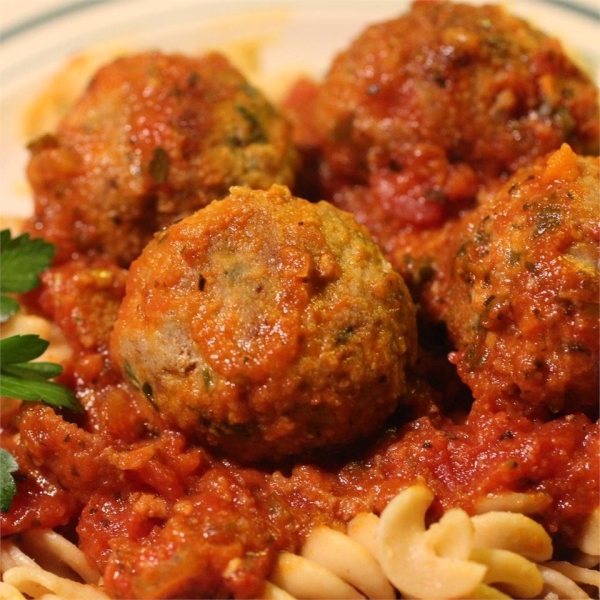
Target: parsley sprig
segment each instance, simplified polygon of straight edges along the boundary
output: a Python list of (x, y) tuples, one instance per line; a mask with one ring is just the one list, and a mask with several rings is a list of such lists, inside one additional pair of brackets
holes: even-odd
[[(49, 342), (34, 334), (11, 336), (0, 340), (0, 396), (28, 401), (40, 401), (56, 407), (67, 408), (74, 411), (81, 410), (72, 391), (66, 387), (50, 380), (58, 376), (62, 371), (62, 366), (51, 362), (37, 361), (49, 346)], [(26, 233), (13, 238), (9, 230), (1, 230), (0, 235), (0, 322), (4, 323), (19, 310), (19, 301), (12, 295), (28, 292), (39, 285), (41, 273), (50, 266), (55, 250), (53, 245), (41, 239), (33, 239)], [(0, 511), (5, 512), (9, 510), (16, 491), (16, 484), (12, 473), (18, 470), (18, 464), (12, 455), (0, 447)]]
[(50, 265), (55, 253), (54, 245), (40, 238), (31, 238), (28, 233), (12, 238), (10, 230), (0, 230), (0, 256), (1, 260), (0, 279), (0, 322), (4, 323), (18, 310), (19, 304), (16, 299), (5, 294), (17, 294), (30, 291), (40, 284), (39, 275)]

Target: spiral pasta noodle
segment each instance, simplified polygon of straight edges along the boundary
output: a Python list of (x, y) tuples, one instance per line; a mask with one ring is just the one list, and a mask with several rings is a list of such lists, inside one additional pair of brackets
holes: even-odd
[(598, 539), (593, 540), (598, 524), (598, 510), (590, 519), (579, 545), (585, 547), (588, 566), (580, 566), (573, 563), (552, 561), (552, 540), (541, 525), (524, 514), (498, 510), (470, 517), (463, 509), (449, 509), (439, 521), (426, 528), (425, 514), (435, 496), (424, 483), (417, 483), (398, 494), (379, 516), (372, 513), (361, 513), (350, 522), (346, 534), (320, 525), (311, 532), (299, 556), (284, 553), (280, 556), (267, 591), (269, 598), (337, 598), (396, 598), (396, 590), (402, 597), (425, 598), (589, 598), (600, 589), (600, 572), (590, 566), (598, 564)]
[[(419, 482), (400, 492), (378, 516), (373, 513), (360, 513), (350, 521), (345, 533), (323, 525), (316, 526), (308, 536), (299, 554), (281, 552), (262, 596), (268, 600), (290, 600), (296, 598), (360, 599), (364, 598), (393, 599), (397, 596), (419, 598), (547, 598), (596, 598), (600, 587), (598, 528), (600, 511), (596, 510), (591, 516), (580, 540), (581, 556), (579, 563), (551, 560), (553, 551), (551, 538), (542, 526), (524, 514), (498, 510), (470, 517), (463, 509), (449, 509), (439, 521), (426, 528), (425, 515), (434, 497), (432, 491), (423, 483)], [(100, 576), (76, 545), (54, 531), (25, 532), (16, 539), (3, 539), (0, 548), (1, 569), (0, 596), (1, 600), (108, 600), (102, 588)]]

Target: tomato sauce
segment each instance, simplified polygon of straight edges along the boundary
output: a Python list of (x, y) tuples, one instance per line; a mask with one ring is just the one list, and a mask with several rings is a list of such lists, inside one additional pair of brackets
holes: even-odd
[[(447, 508), (459, 505), (472, 514), (503, 494), (527, 494), (532, 515), (561, 540), (575, 533), (599, 501), (598, 426), (583, 415), (573, 415), (542, 423), (524, 417), (509, 407), (495, 413), (473, 409), (467, 418), (454, 421), (446, 415), (440, 394), (422, 380), (413, 385), (412, 411), (399, 411), (379, 435), (344, 455), (274, 467), (242, 467), (202, 447), (189, 444), (181, 433), (168, 429), (150, 403), (133, 395), (106, 358), (107, 334), (105, 319), (118, 306), (123, 286), (106, 283), (106, 277), (90, 277), (90, 263), (79, 259), (50, 270), (37, 297), (37, 309), (60, 323), (66, 313), (84, 318), (87, 327), (63, 327), (76, 353), (63, 379), (75, 388), (86, 410), (81, 415), (61, 414), (43, 405), (29, 405), (4, 417), (3, 443), (19, 460), (18, 494), (10, 512), (2, 515), (3, 536), (39, 526), (52, 527), (75, 522), (80, 547), (103, 573), (107, 591), (116, 597), (192, 597), (202, 595), (258, 596), (280, 549), (298, 551), (307, 532), (319, 522), (341, 529), (357, 513), (364, 510), (379, 512), (394, 495), (418, 478), (423, 478), (437, 495), (429, 518), (436, 519)], [(119, 273), (105, 263), (102, 268), (112, 273)], [(19, 431), (19, 442), (12, 434)]]

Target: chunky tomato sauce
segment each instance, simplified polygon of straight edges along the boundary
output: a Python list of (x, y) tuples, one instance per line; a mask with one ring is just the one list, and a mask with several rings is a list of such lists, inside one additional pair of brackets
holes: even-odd
[(76, 353), (62, 380), (75, 388), (86, 410), (81, 414), (59, 414), (49, 407), (33, 405), (4, 413), (2, 444), (19, 459), (18, 494), (9, 513), (1, 515), (3, 536), (36, 527), (57, 527), (75, 524), (80, 547), (103, 572), (107, 591), (118, 597), (152, 597), (233, 594), (239, 597), (258, 596), (279, 549), (298, 550), (307, 531), (318, 522), (340, 528), (360, 510), (380, 511), (395, 494), (418, 478), (424, 478), (437, 495), (430, 518), (434, 519), (451, 506), (461, 506), (473, 514), (491, 498), (508, 493), (527, 494), (534, 517), (562, 539), (576, 534), (584, 519), (599, 502), (598, 425), (581, 415), (562, 417), (549, 422), (534, 422), (509, 409), (492, 414), (473, 412), (459, 423), (444, 415), (441, 394), (423, 380), (414, 382), (411, 401), (412, 411), (396, 414), (385, 431), (344, 455), (277, 467), (243, 468), (185, 440), (182, 434), (167, 428), (150, 402), (133, 395), (107, 359), (108, 323), (113, 320), (123, 292), (122, 271), (110, 263), (78, 259), (48, 271), (39, 292), (29, 304), (61, 325)]

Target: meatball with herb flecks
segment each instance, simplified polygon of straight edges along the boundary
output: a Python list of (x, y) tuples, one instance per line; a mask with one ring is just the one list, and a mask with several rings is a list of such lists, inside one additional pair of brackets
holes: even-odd
[(352, 216), (325, 202), (311, 203), (293, 196), (285, 186), (273, 186), (266, 191), (234, 187), (227, 198), (216, 201), (156, 235), (131, 267), (127, 289), (111, 339), (111, 356), (127, 377), (169, 421), (195, 439), (215, 446), (241, 461), (279, 460), (329, 448), (338, 448), (374, 433), (394, 411), (405, 388), (405, 369), (416, 353), (415, 309), (405, 284), (382, 255), (364, 227), (358, 225)]
[(430, 0), (414, 2), (410, 10), (397, 18), (369, 26), (332, 62), (315, 103), (315, 118), (322, 135), (322, 162), (319, 175), (326, 194), (336, 205), (355, 214), (387, 251), (399, 230), (434, 228), (474, 206), (478, 194), (538, 157), (559, 148), (563, 142), (569, 143), (577, 153), (597, 155), (599, 138), (598, 89), (589, 76), (568, 56), (558, 40), (499, 6)]
[(530, 167), (519, 170), (493, 198), (466, 217), (448, 250), (455, 253), (441, 293), (446, 295), (443, 312), (451, 338), (458, 350), (451, 356), (462, 378), (482, 405), (494, 405), (504, 400), (521, 402), (532, 408), (544, 407), (554, 413), (586, 412), (597, 418), (599, 398), (599, 317), (600, 207), (599, 158), (577, 156), (567, 144)]
[(31, 142), (28, 175), (35, 198), (35, 214), (30, 225), (33, 232), (43, 227), (45, 237), (56, 244), (59, 258), (67, 258), (74, 252), (95, 251), (108, 254), (125, 267), (136, 257), (155, 232), (228, 193), (230, 185), (243, 185), (265, 189), (275, 183), (293, 185), (298, 154), (292, 144), (289, 122), (221, 54), (211, 53), (198, 57), (156, 52), (146, 52), (117, 59), (101, 68), (92, 79), (87, 89), (59, 125), (57, 131)]

